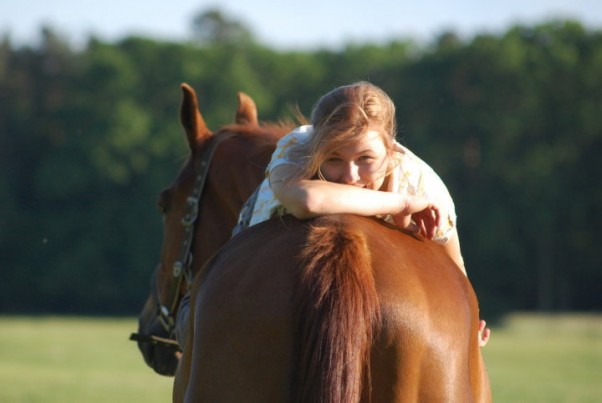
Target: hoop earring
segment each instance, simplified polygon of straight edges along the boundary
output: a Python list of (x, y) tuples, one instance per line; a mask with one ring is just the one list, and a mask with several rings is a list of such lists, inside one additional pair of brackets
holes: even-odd
[(318, 168), (318, 170), (317, 175), (320, 180), (326, 181), (326, 180), (321, 171), (321, 164)]

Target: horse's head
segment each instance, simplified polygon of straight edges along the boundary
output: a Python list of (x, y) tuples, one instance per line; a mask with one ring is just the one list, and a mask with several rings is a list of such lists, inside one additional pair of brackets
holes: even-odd
[(278, 130), (262, 128), (258, 123), (256, 106), (252, 99), (243, 93), (239, 93), (235, 124), (226, 126), (214, 134), (207, 126), (199, 110), (196, 93), (190, 86), (182, 84), (183, 96), (180, 114), (181, 123), (185, 130), (190, 153), (189, 158), (171, 186), (159, 193), (158, 206), (163, 215), (163, 241), (160, 260), (152, 277), (150, 294), (139, 318), (139, 333), (135, 338), (147, 364), (160, 374), (173, 375), (178, 365), (178, 347), (174, 342), (175, 318), (180, 301), (192, 279), (208, 259), (229, 239), (242, 205), (260, 182), (277, 140), (289, 127), (278, 126)]

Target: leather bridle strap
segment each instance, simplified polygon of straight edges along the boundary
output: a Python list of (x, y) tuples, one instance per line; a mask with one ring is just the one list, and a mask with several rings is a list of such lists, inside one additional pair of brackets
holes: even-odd
[(167, 332), (171, 335), (175, 329), (175, 319), (180, 299), (180, 291), (184, 277), (189, 288), (192, 282), (192, 273), (191, 269), (193, 257), (191, 252), (195, 230), (195, 226), (199, 213), (199, 205), (207, 178), (211, 161), (218, 146), (222, 141), (234, 137), (236, 134), (232, 132), (223, 132), (225, 133), (215, 135), (209, 140), (207, 145), (204, 149), (198, 164), (197, 172), (191, 194), (187, 199), (186, 211), (181, 221), (184, 229), (183, 240), (178, 257), (174, 263), (172, 270), (173, 283), (171, 303), (167, 306), (162, 304), (157, 297), (158, 309), (158, 318)]

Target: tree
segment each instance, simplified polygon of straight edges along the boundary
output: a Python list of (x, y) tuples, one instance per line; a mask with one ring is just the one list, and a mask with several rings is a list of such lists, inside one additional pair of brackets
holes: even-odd
[(602, 310), (599, 289), (602, 279), (602, 256), (597, 245), (601, 219), (602, 179), (598, 174), (602, 134), (600, 111), (602, 95), (602, 32), (588, 31), (575, 22), (553, 22), (532, 27), (516, 26), (501, 35), (480, 35), (466, 42), (447, 33), (425, 48), (406, 42), (346, 46), (340, 50), (282, 52), (245, 41), (247, 28), (214, 10), (200, 15), (209, 33), (205, 47), (190, 43), (167, 43), (134, 36), (111, 44), (92, 38), (85, 49), (76, 50), (49, 29), (43, 30), (39, 46), (14, 48), (7, 38), (0, 42), (0, 184), (0, 308), (5, 312), (136, 313), (148, 290), (146, 286), (161, 243), (160, 218), (153, 207), (156, 194), (173, 179), (187, 151), (177, 117), (180, 99), (179, 83), (190, 82), (199, 92), (202, 111), (211, 129), (233, 121), (237, 91), (245, 91), (256, 100), (261, 120), (276, 120), (287, 115), (288, 107), (297, 104), (306, 115), (319, 96), (336, 86), (358, 80), (369, 80), (383, 87), (393, 98), (398, 109), (399, 139), (431, 165), (449, 186), (460, 218), (458, 223), (469, 276), (476, 288), (486, 318), (514, 310)]
[(223, 13), (217, 8), (211, 8), (198, 14), (192, 21), (192, 26), (194, 37), (199, 40), (202, 44), (214, 44), (218, 45), (237, 44), (243, 44), (253, 42), (253, 36), (251, 32), (244, 23), (235, 19), (231, 18)]

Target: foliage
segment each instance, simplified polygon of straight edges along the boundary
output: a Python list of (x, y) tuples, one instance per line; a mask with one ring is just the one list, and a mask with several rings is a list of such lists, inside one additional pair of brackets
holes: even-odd
[(211, 8), (200, 13), (193, 19), (192, 24), (193, 31), (196, 38), (203, 43), (214, 43), (222, 45), (227, 44), (247, 43), (253, 41), (253, 36), (250, 30), (241, 22), (226, 15), (218, 8)]
[(179, 84), (187, 81), (199, 91), (200, 106), (211, 128), (233, 121), (238, 90), (253, 96), (265, 121), (289, 117), (294, 105), (307, 116), (319, 95), (339, 85), (357, 80), (371, 80), (392, 95), (398, 108), (399, 139), (432, 165), (447, 183), (456, 202), (461, 238), (469, 275), (477, 291), (486, 318), (512, 310), (601, 310), (602, 255), (594, 239), (601, 222), (602, 182), (596, 160), (602, 145), (602, 34), (573, 21), (553, 21), (534, 26), (515, 26), (499, 36), (482, 34), (465, 41), (448, 32), (427, 46), (397, 39), (383, 44), (350, 44), (340, 50), (276, 51), (255, 42), (247, 28), (219, 14), (205, 15), (233, 30), (232, 37), (209, 36), (200, 42), (172, 43), (131, 36), (113, 44), (92, 37), (83, 49), (74, 49), (49, 29), (43, 30), (41, 43), (33, 47), (14, 47), (7, 36), (0, 43), (0, 260), (4, 277), (0, 285), (0, 309), (5, 312), (137, 313), (146, 295), (148, 279), (158, 256), (161, 239), (160, 218), (154, 211), (154, 196), (173, 179), (187, 153), (178, 122)]

